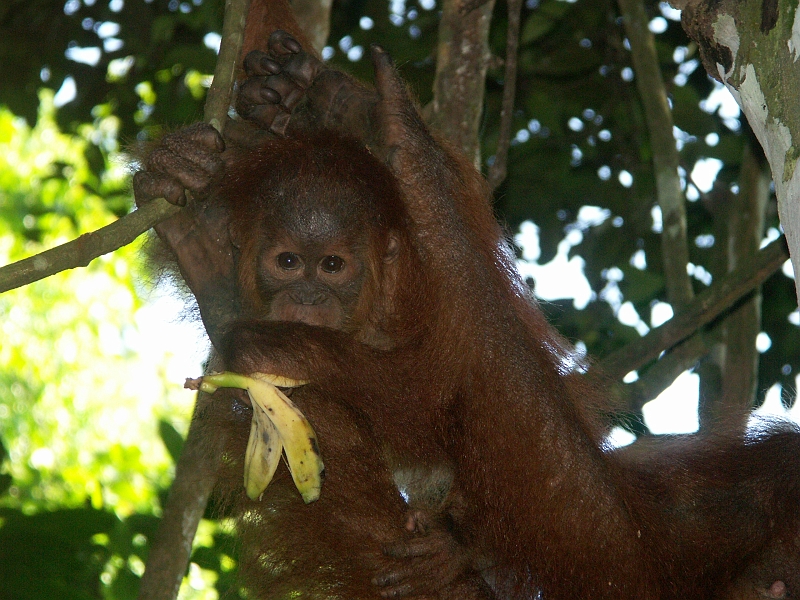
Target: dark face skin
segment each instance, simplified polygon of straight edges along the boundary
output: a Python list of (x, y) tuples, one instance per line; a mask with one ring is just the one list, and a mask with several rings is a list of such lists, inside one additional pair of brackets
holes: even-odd
[(265, 242), (256, 259), (257, 284), (260, 297), (267, 310), (266, 319), (280, 321), (293, 321), (339, 329), (347, 329), (365, 282), (368, 271), (367, 255), (368, 237), (364, 227), (355, 227), (351, 224), (342, 223), (336, 214), (320, 209), (294, 213), (282, 229), (264, 237)]

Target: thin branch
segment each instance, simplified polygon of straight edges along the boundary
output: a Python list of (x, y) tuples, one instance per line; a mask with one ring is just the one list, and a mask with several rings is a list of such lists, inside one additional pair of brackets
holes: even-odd
[(225, 440), (218, 437), (210, 438), (203, 434), (203, 412), (211, 401), (211, 395), (201, 392), (197, 396), (195, 410), (185, 444), (177, 463), (175, 475), (156, 534), (149, 542), (149, 551), (145, 570), (140, 583), (138, 600), (174, 600), (177, 596), (191, 556), (193, 541), (198, 525), (204, 514), (209, 499), (217, 480), (217, 463), (211, 461), (222, 455)]
[(710, 288), (697, 296), (680, 312), (661, 326), (652, 330), (642, 338), (609, 355), (598, 364), (598, 371), (605, 377), (611, 380), (621, 379), (629, 372), (640, 368), (658, 357), (662, 352), (670, 349), (716, 318), (750, 291), (761, 284), (780, 267), (789, 258), (785, 238), (780, 238), (761, 250), (754, 258), (719, 281)]
[[(129, 244), (158, 223), (176, 214), (180, 209), (163, 199), (156, 199), (102, 228), (82, 235), (76, 239), (33, 256), (0, 268), (0, 293), (26, 285), (65, 270), (86, 266), (94, 259)], [(226, 0), (222, 42), (212, 84), (207, 96), (204, 114), (205, 120), (220, 131), (227, 117), (231, 99), (235, 67), (241, 49), (244, 25), (250, 0)]]
[[(217, 479), (216, 464), (209, 464), (220, 456), (224, 441), (218, 437), (209, 441), (203, 434), (203, 410), (210, 400), (209, 394), (198, 393), (194, 414), (183, 451), (176, 467), (176, 473), (156, 535), (150, 542), (149, 554), (138, 595), (139, 600), (173, 600), (177, 597), (191, 554), (194, 537)], [(226, 120), (231, 98), (237, 60), (240, 56), (250, 0), (226, 0), (222, 42), (212, 85), (206, 103), (204, 115), (206, 120), (220, 130)], [(135, 214), (146, 208), (149, 204), (137, 210)]]
[(26, 285), (65, 270), (86, 266), (94, 259), (130, 243), (159, 222), (177, 213), (181, 209), (162, 199), (157, 199), (108, 225), (93, 232), (86, 233), (71, 241), (33, 256), (0, 268), (0, 293)]
[(702, 330), (697, 332), (675, 346), (664, 356), (656, 362), (634, 382), (627, 384), (618, 381), (614, 384), (612, 396), (614, 401), (616, 411), (629, 412), (638, 414), (644, 405), (659, 395), (671, 385), (680, 374), (696, 365), (699, 359), (709, 352), (717, 336)]
[(488, 180), (490, 187), (493, 191), (505, 180), (507, 173), (507, 165), (513, 120), (518, 60), (518, 54), (522, 0), (508, 0), (508, 17), (507, 42), (505, 60), (504, 86), (502, 103), (500, 129), (495, 160), (488, 172)]
[(243, 43), (245, 25), (251, 0), (226, 0), (221, 43), (212, 83), (207, 96), (204, 109), (204, 120), (222, 133), (224, 123), (227, 119), (233, 93), (233, 87), (237, 63), (239, 59)]
[(691, 281), (687, 273), (688, 254), (687, 227), (684, 200), (678, 172), (679, 158), (673, 133), (673, 121), (655, 47), (654, 36), (648, 27), (649, 20), (642, 0), (618, 0), (631, 50), (633, 64), (635, 69), (637, 87), (644, 109), (653, 157), (653, 165), (658, 201), (663, 217), (662, 250), (668, 300), (677, 312), (693, 297)]

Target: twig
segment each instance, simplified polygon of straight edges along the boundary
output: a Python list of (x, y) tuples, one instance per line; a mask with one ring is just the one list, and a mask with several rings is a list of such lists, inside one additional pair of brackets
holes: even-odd
[(656, 358), (663, 352), (673, 347), (716, 318), (754, 288), (761, 284), (780, 267), (789, 258), (785, 238), (779, 238), (763, 249), (749, 262), (723, 278), (710, 288), (697, 296), (677, 314), (663, 325), (652, 330), (642, 338), (609, 355), (596, 366), (600, 374), (612, 380), (620, 379), (629, 372), (640, 368)]
[(507, 40), (505, 59), (504, 84), (498, 142), (494, 161), (489, 170), (487, 178), (492, 192), (505, 180), (507, 173), (507, 163), (513, 122), (514, 104), (516, 93), (516, 83), (520, 26), (520, 17), (522, 5), (522, 0), (508, 0), (508, 17)]
[(85, 267), (94, 259), (128, 244), (159, 222), (177, 213), (180, 209), (160, 197), (110, 224), (95, 231), (84, 234), (71, 241), (33, 256), (0, 268), (0, 293), (26, 285), (62, 271), (78, 267)]
[(489, 170), (487, 179), (492, 192), (503, 182), (507, 174), (507, 163), (513, 122), (514, 104), (516, 93), (516, 84), (520, 27), (520, 20), (522, 5), (522, 0), (508, 0), (508, 17), (507, 42), (505, 60), (504, 85), (499, 136), (495, 159)]
[[(158, 223), (174, 215), (180, 210), (163, 199), (156, 199), (112, 223), (95, 231), (81, 235), (76, 239), (33, 256), (0, 268), (0, 293), (26, 285), (62, 271), (87, 266), (91, 260), (127, 245)], [(205, 120), (220, 131), (227, 117), (231, 99), (236, 64), (241, 48), (245, 23), (250, 0), (226, 0), (222, 41), (212, 84), (207, 96), (204, 113)]]

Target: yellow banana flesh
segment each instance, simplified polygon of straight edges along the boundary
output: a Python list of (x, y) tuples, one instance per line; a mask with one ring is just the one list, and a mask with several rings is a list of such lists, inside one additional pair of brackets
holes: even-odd
[(244, 485), (248, 497), (252, 499), (259, 498), (272, 479), (280, 461), (283, 448), (281, 435), (259, 402), (252, 401), (253, 413), (250, 434), (245, 455)]
[(257, 373), (247, 376), (229, 372), (203, 376), (199, 387), (202, 391), (213, 393), (218, 387), (232, 387), (246, 390), (253, 406), (253, 417), (245, 460), (245, 487), (249, 498), (256, 499), (261, 495), (271, 480), (277, 467), (282, 449), (284, 453), (295, 485), (306, 503), (319, 499), (324, 472), (324, 467), (320, 454), (316, 435), (307, 419), (288, 397), (275, 386), (296, 387), (308, 383), (274, 375)]

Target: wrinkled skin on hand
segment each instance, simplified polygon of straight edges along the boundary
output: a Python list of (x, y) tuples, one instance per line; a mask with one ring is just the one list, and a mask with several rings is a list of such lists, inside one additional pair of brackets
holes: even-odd
[(225, 143), (221, 135), (210, 125), (197, 123), (178, 132), (164, 136), (157, 147), (151, 150), (145, 159), (144, 169), (137, 172), (134, 176), (134, 189), (137, 205), (158, 197), (165, 197), (170, 203), (180, 206), (185, 206), (187, 202), (185, 190), (198, 197), (202, 197), (208, 192), (214, 178), (222, 172), (224, 165), (222, 154), (225, 148)]
[(210, 125), (199, 123), (163, 137), (147, 156), (142, 169), (134, 175), (133, 182), (135, 200), (138, 206), (155, 198), (162, 197), (184, 209), (169, 219), (156, 225), (155, 231), (174, 255), (182, 277), (198, 302), (202, 319), (212, 342), (218, 342), (221, 328), (238, 317), (238, 298), (236, 292), (233, 249), (228, 230), (229, 219), (224, 204), (210, 201), (208, 197), (212, 184), (225, 168), (224, 152), (226, 145), (221, 135)]
[(268, 46), (269, 53), (254, 50), (245, 57), (244, 68), (247, 78), (241, 86), (237, 99), (237, 112), (244, 118), (277, 135), (285, 136), (293, 111), (305, 95), (306, 91), (314, 82), (325, 67), (316, 57), (304, 51), (300, 44), (287, 33), (270, 35)]
[(330, 129), (358, 138), (379, 156), (384, 156), (383, 141), (379, 124), (378, 105), (380, 97), (376, 92), (342, 73), (329, 68), (314, 55), (305, 51), (293, 37), (284, 31), (277, 31), (270, 35), (267, 53), (255, 50), (248, 54), (243, 64), (247, 78), (242, 85), (236, 101), (236, 108), (239, 115), (261, 128), (280, 136), (291, 136), (303, 131)]
[(405, 530), (414, 536), (409, 538), (404, 537), (383, 547), (387, 556), (398, 560), (395, 568), (380, 574), (373, 579), (373, 583), (380, 589), (380, 595), (385, 598), (407, 598), (426, 597), (454, 584), (466, 573), (480, 568), (475, 555), (474, 547), (467, 543), (454, 520), (454, 513), (443, 508), (436, 512), (416, 507), (406, 514)]

